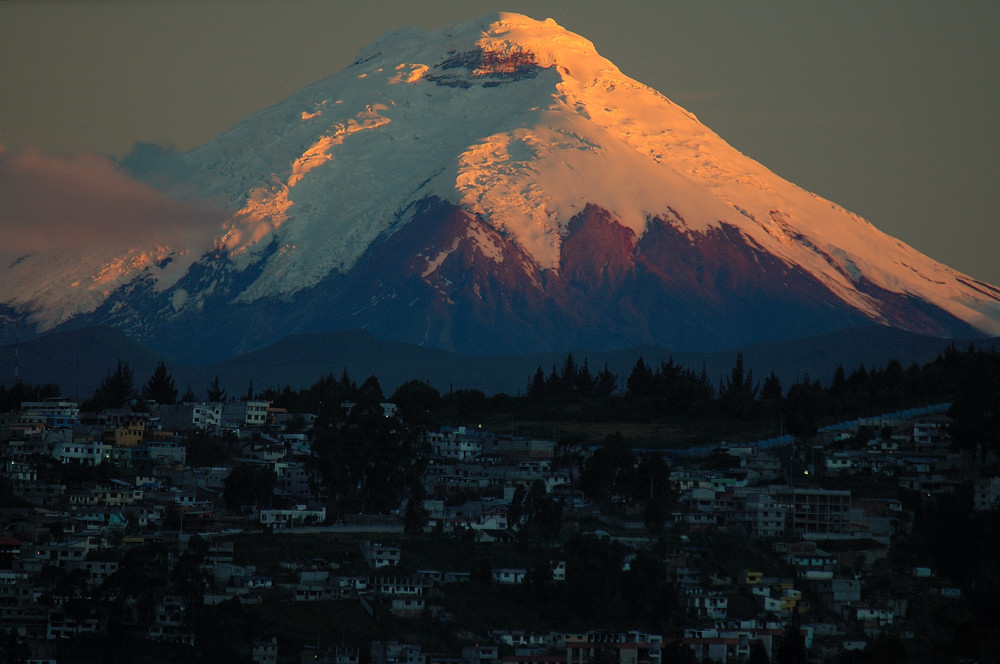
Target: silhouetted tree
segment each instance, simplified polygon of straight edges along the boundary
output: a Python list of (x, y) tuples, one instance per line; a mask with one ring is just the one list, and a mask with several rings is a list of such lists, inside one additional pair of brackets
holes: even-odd
[(813, 437), (818, 431), (817, 417), (822, 413), (823, 403), (825, 399), (825, 392), (817, 381), (811, 383), (807, 373), (803, 382), (792, 385), (789, 389), (785, 404), (785, 425), (789, 433), (798, 438), (805, 440)]
[(639, 619), (648, 624), (663, 621), (663, 617), (669, 613), (673, 603), (673, 590), (667, 583), (666, 569), (662, 560), (646, 551), (640, 551), (628, 564), (629, 569), (622, 574), (621, 589), (622, 598)]
[(168, 372), (163, 361), (160, 361), (157, 365), (147, 382), (142, 389), (143, 400), (154, 401), (159, 404), (168, 405), (173, 405), (176, 401), (177, 395), (177, 391), (174, 385), (174, 380)]
[(791, 622), (786, 624), (781, 641), (774, 653), (774, 664), (805, 664), (807, 660), (807, 651), (805, 645), (805, 640), (801, 633), (801, 627), (798, 609), (794, 608)]
[(235, 511), (246, 506), (252, 506), (256, 507), (270, 504), (273, 498), (273, 493), (277, 480), (276, 474), (268, 468), (244, 464), (240, 464), (234, 468), (223, 481), (223, 499), (228, 509)]
[(0, 384), (0, 412), (9, 412), (19, 410), (22, 402), (41, 400), (60, 395), (60, 388), (54, 384), (28, 384), (18, 380), (9, 389)]
[(618, 385), (618, 377), (609, 370), (606, 362), (603, 369), (598, 375), (596, 379), (594, 390), (597, 395), (603, 397), (609, 397), (613, 395), (617, 389)]
[(588, 358), (584, 358), (583, 365), (576, 371), (576, 380), (574, 388), (575, 393), (581, 397), (588, 397), (592, 396), (594, 392), (595, 380), (590, 370)]
[(680, 639), (676, 639), (664, 644), (661, 650), (662, 661), (674, 664), (698, 664), (699, 660), (692, 649)]
[(533, 399), (540, 399), (546, 397), (547, 395), (545, 374), (540, 364), (535, 373), (529, 381), (527, 392), (528, 396)]
[(995, 354), (969, 352), (972, 356), (958, 376), (954, 398), (948, 413), (952, 419), (951, 430), (953, 446), (978, 454), (984, 464), (990, 452), (1000, 452), (1000, 358)]
[(522, 524), (520, 532), (523, 541), (528, 541), (536, 539), (550, 540), (556, 537), (561, 526), (563, 509), (561, 504), (546, 494), (545, 483), (540, 480), (534, 480), (524, 498), (522, 512)]
[(221, 386), (217, 375), (215, 375), (212, 382), (208, 388), (206, 393), (208, 402), (215, 403), (221, 403), (226, 401), (227, 394), (225, 389)]
[(399, 408), (403, 422), (412, 426), (427, 427), (434, 423), (433, 413), (439, 407), (441, 400), (440, 392), (426, 381), (411, 380), (404, 383), (397, 388), (389, 400)]
[(428, 512), (424, 507), (425, 492), (421, 483), (418, 481), (414, 482), (404, 515), (404, 533), (409, 534), (416, 534), (421, 533), (428, 522), (429, 518)]
[(748, 664), (770, 664), (770, 660), (768, 656), (766, 648), (762, 642), (758, 640), (751, 642)]
[(508, 508), (507, 521), (509, 527), (515, 531), (519, 531), (523, 515), (524, 502), (526, 494), (525, 488), (523, 484), (518, 484), (515, 490)]
[(568, 354), (562, 368), (557, 387), (556, 393), (559, 397), (566, 398), (574, 394), (577, 384), (577, 379), (578, 371), (572, 354)]
[(743, 354), (739, 353), (729, 375), (724, 382), (720, 383), (719, 401), (723, 411), (727, 416), (737, 419), (747, 418), (751, 415), (758, 390), (760, 385), (754, 383), (752, 370), (744, 370)]
[(760, 394), (761, 399), (768, 400), (777, 400), (781, 399), (783, 392), (781, 382), (773, 370), (765, 379)]
[(646, 398), (651, 396), (653, 389), (653, 372), (640, 355), (626, 383), (626, 395), (633, 398)]
[(614, 496), (623, 497), (631, 497), (634, 475), (634, 458), (630, 448), (620, 434), (607, 435), (601, 447), (596, 450), (584, 464), (580, 484), (585, 493), (595, 499), (608, 500)]
[(382, 415), (382, 408), (381, 404), (386, 401), (384, 394), (378, 379), (375, 375), (370, 375), (362, 384), (358, 389), (355, 400), (356, 404), (352, 412), (352, 416), (363, 416), (372, 413)]
[(707, 406), (713, 399), (714, 389), (707, 377), (707, 371), (703, 368), (701, 375), (674, 362), (672, 356), (659, 367), (653, 376), (651, 396), (655, 399), (658, 411), (665, 414), (692, 414)]
[(90, 401), (83, 406), (87, 409), (97, 411), (106, 409), (123, 408), (133, 402), (136, 396), (133, 384), (133, 372), (128, 364), (118, 360), (117, 367), (113, 373), (108, 373), (96, 389)]

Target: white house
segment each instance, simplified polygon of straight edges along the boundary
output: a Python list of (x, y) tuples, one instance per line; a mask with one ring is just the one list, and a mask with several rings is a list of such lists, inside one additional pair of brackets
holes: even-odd
[(322, 523), (326, 520), (326, 506), (311, 509), (306, 506), (300, 504), (291, 509), (260, 509), (260, 523), (275, 529)]
[(497, 568), (492, 570), (492, 578), (494, 583), (509, 585), (518, 584), (522, 584), (527, 574), (527, 570), (522, 568)]

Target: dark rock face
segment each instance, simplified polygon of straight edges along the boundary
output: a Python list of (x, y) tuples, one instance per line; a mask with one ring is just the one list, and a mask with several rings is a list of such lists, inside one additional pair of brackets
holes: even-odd
[(519, 245), (485, 221), (436, 197), (415, 202), (411, 221), (372, 245), (348, 273), (333, 273), (317, 285), (286, 299), (266, 299), (247, 304), (233, 299), (255, 276), (253, 268), (236, 273), (222, 256), (206, 255), (176, 287), (204, 294), (199, 306), (176, 311), (171, 307), (172, 290), (160, 293), (141, 281), (122, 288), (93, 314), (74, 320), (71, 328), (97, 324), (114, 325), (142, 344), (189, 364), (246, 352), (293, 334), (342, 329), (364, 329), (377, 337), (472, 354), (502, 354), (576, 349), (606, 350), (653, 343), (678, 350), (721, 351), (749, 343), (795, 339), (873, 323), (896, 325), (915, 332), (944, 336), (979, 336), (965, 323), (930, 305), (862, 283), (863, 291), (885, 304), (881, 319), (873, 319), (845, 304), (808, 273), (785, 263), (753, 245), (733, 227), (724, 225), (704, 233), (688, 232), (678, 220), (651, 218), (641, 240), (600, 207), (589, 205), (570, 222), (558, 270), (540, 270)]
[(507, 82), (534, 78), (546, 68), (536, 64), (535, 54), (525, 49), (514, 49), (510, 51), (498, 51), (479, 48), (459, 53), (453, 53), (443, 61), (434, 67), (434, 71), (424, 77), (439, 85), (466, 89), (474, 85), (480, 85), (484, 87), (494, 87)]

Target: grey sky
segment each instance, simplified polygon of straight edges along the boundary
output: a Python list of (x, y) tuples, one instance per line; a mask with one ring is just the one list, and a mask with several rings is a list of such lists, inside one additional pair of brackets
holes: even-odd
[(200, 1), (191, 0), (74, 2), (0, 1), (0, 144), (12, 151), (31, 146), (55, 154), (83, 151), (119, 156), (138, 140), (189, 149), (306, 84), (336, 72), (348, 64), (361, 46), (404, 24), (436, 29), (498, 10), (517, 11), (539, 19), (549, 17), (588, 38), (626, 74), (653, 87), (691, 111), (734, 146), (796, 184), (839, 203), (925, 253), (975, 277), (1000, 285), (1000, 45), (1000, 2), (772, 2), (562, 1), (455, 1), (391, 2), (386, 0)]

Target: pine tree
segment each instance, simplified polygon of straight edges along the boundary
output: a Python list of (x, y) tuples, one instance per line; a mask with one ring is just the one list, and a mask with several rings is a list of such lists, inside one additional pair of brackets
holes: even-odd
[(159, 361), (153, 373), (142, 390), (142, 396), (144, 400), (151, 401), (164, 405), (172, 405), (176, 403), (177, 393), (172, 376), (168, 373), (163, 361)]
[(618, 381), (618, 377), (609, 370), (607, 363), (605, 363), (603, 370), (598, 374), (594, 390), (598, 396), (605, 397), (609, 397), (613, 395), (617, 388)]
[(543, 398), (546, 394), (546, 381), (544, 372), (540, 364), (533, 377), (529, 380), (528, 387), (528, 396), (534, 399)]
[(752, 412), (755, 399), (759, 390), (759, 385), (754, 384), (752, 370), (744, 370), (743, 353), (738, 353), (735, 364), (725, 382), (720, 384), (719, 401), (726, 415), (737, 419), (748, 417)]
[(207, 400), (211, 403), (222, 403), (226, 401), (226, 390), (220, 386), (217, 374), (214, 378), (207, 391)]
[(417, 534), (422, 533), (429, 519), (428, 511), (423, 506), (425, 494), (422, 486), (419, 481), (415, 483), (408, 500), (404, 516), (404, 533), (409, 534)]
[(633, 398), (646, 398), (652, 396), (653, 384), (653, 373), (642, 357), (639, 357), (627, 381), (627, 395)]
[(770, 374), (765, 379), (760, 393), (761, 399), (768, 400), (777, 400), (782, 397), (783, 389), (780, 381), (772, 369)]
[(98, 411), (108, 409), (123, 408), (131, 403), (135, 397), (135, 391), (133, 385), (133, 372), (128, 364), (119, 360), (115, 371), (106, 375), (95, 391), (90, 402), (86, 405), (87, 409)]
[(774, 654), (774, 664), (805, 664), (807, 660), (807, 652), (804, 638), (801, 633), (801, 628), (798, 607), (793, 610), (792, 622), (786, 624), (781, 642)]
[(507, 519), (508, 527), (512, 530), (516, 531), (520, 529), (523, 514), (524, 500), (526, 495), (526, 491), (523, 484), (518, 484), (515, 490), (510, 504), (508, 508)]
[(579, 396), (588, 397), (593, 395), (595, 384), (595, 380), (589, 368), (589, 360), (585, 357), (583, 364), (580, 368), (577, 373), (575, 390)]

